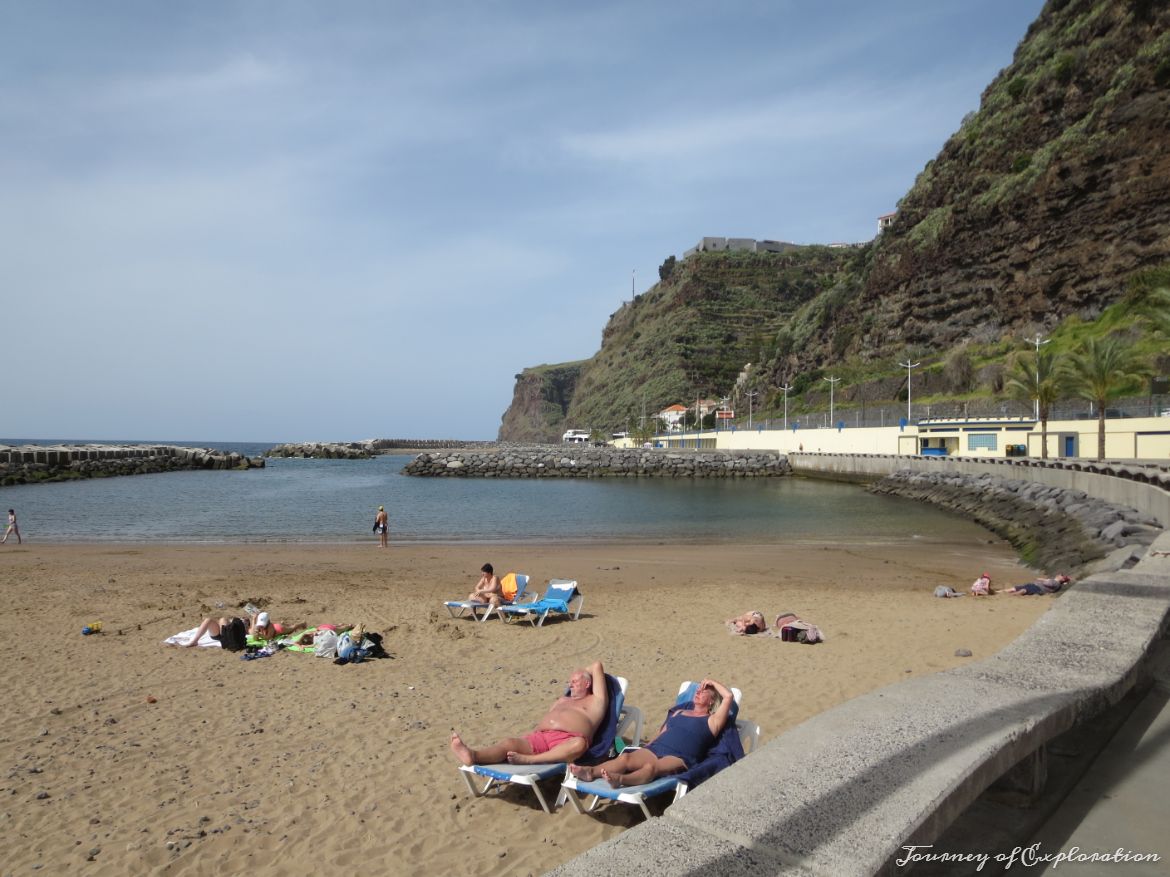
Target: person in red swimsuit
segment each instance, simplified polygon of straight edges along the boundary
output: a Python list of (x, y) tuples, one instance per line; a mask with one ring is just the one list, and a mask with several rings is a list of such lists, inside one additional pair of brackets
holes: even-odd
[(537, 725), (534, 731), (526, 735), (505, 738), (489, 746), (472, 748), (465, 744), (457, 732), (452, 732), (449, 746), (457, 759), (465, 765), (501, 763), (505, 761), (516, 764), (567, 762), (584, 755), (608, 711), (608, 697), (603, 666), (599, 659), (585, 669), (575, 670), (570, 677), (568, 693), (557, 700)]

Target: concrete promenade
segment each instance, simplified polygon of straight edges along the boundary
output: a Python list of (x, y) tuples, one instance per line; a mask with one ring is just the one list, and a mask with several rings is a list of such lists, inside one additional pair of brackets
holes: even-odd
[[(1167, 675), (1150, 660), (1163, 648), (1170, 614), (1170, 534), (1162, 533), (1134, 568), (1101, 570), (1077, 583), (1026, 633), (995, 656), (950, 671), (893, 685), (847, 702), (795, 727), (669, 807), (662, 817), (646, 821), (550, 873), (561, 875), (861, 875), (906, 873), (907, 847), (931, 845), (994, 783), (1009, 774), (1014, 785), (1038, 796), (1046, 780), (1049, 745)], [(1170, 832), (1166, 831), (1161, 793), (1170, 779), (1170, 732), (1164, 694), (1155, 687), (1045, 826), (1018, 843), (1040, 842), (1047, 853), (1078, 844), (1083, 852), (1159, 853), (1163, 859), (1144, 872), (1129, 864), (1084, 863), (1078, 873), (1170, 873)], [(1130, 505), (1167, 523), (1167, 494), (1160, 484), (1098, 473), (953, 460), (949, 463), (1013, 478), (1032, 477)], [(793, 470), (854, 468), (890, 472), (908, 463), (938, 466), (909, 458), (793, 455)], [(950, 852), (1006, 856), (1012, 853), (984, 838), (985, 847)], [(908, 874), (944, 873), (928, 861), (918, 861)], [(998, 873), (971, 863), (945, 873)], [(1106, 782), (1118, 794), (1105, 799)]]

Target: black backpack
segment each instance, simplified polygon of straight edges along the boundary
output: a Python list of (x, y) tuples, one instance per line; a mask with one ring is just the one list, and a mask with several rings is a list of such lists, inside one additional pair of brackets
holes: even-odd
[(243, 620), (234, 616), (227, 624), (221, 627), (219, 641), (224, 649), (235, 652), (243, 650), (247, 644), (247, 625)]

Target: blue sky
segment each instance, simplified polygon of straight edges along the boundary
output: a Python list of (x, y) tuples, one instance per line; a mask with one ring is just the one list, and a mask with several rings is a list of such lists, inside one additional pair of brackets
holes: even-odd
[(918, 0), (914, 2), (492, 2), (72, 2), (0, 0), (0, 357), (0, 436), (284, 441), (408, 437), (494, 438), (518, 373), (527, 366), (586, 358), (596, 352), (605, 322), (632, 290), (650, 288), (660, 263), (708, 234), (820, 243), (867, 240), (1004, 65), (1043, 4), (1037, 0)]

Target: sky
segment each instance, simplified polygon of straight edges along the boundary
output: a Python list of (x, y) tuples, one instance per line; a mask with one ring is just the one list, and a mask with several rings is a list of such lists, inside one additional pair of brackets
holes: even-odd
[(240, 441), (295, 441), (412, 438), (493, 439), (523, 368), (592, 357), (611, 313), (656, 282), (658, 265), (709, 235), (824, 243), (867, 241), (1004, 66), (1043, 5), (1039, 0), (761, 0), (557, 3), (539, 2), (156, 2), (152, 0), (0, 0), (0, 437)]

